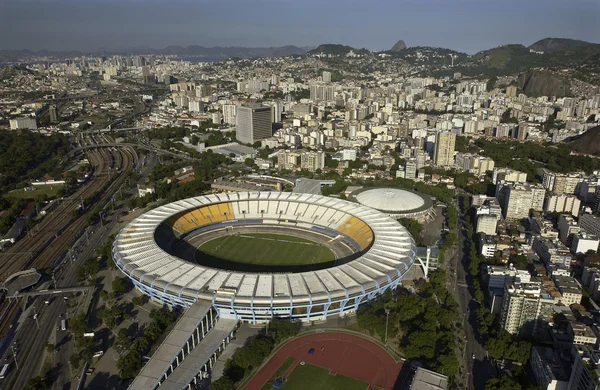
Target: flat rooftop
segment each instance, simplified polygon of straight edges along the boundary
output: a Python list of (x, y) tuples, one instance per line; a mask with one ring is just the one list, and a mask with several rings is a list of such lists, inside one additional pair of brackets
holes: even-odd
[(432, 371), (419, 367), (416, 371), (413, 380), (409, 389), (412, 390), (446, 390), (448, 386), (448, 377), (439, 373)]
[[(197, 301), (185, 311), (167, 337), (155, 352), (147, 363), (142, 369), (129, 388), (129, 390), (143, 390), (152, 389), (170, 366), (175, 358), (191, 335), (199, 325), (210, 309), (213, 303), (206, 301)], [(209, 335), (213, 332), (210, 330)], [(200, 348), (197, 345), (196, 349)]]
[(224, 339), (234, 330), (238, 322), (236, 319), (220, 318), (204, 339), (196, 347), (161, 385), (160, 390), (180, 390), (192, 382), (194, 378), (200, 371), (222, 344)]

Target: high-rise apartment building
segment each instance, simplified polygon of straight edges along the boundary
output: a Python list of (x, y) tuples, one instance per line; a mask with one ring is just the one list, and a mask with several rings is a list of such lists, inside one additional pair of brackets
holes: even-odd
[(223, 104), (222, 108), (223, 112), (223, 121), (228, 124), (235, 125), (236, 123), (236, 118), (237, 106), (233, 104)]
[(560, 194), (552, 193), (548, 193), (546, 196), (546, 200), (544, 210), (547, 213), (569, 213), (576, 217), (579, 215), (579, 211), (581, 206), (581, 202), (577, 196), (573, 195)]
[(501, 312), (501, 326), (507, 331), (512, 334), (520, 334), (530, 336), (538, 336), (543, 333), (551, 318), (554, 299), (548, 292), (543, 289), (541, 283), (537, 282), (530, 282), (526, 283), (509, 283), (505, 285), (502, 311)]
[(271, 107), (266, 106), (256, 103), (241, 104), (237, 109), (236, 122), (236, 139), (240, 142), (248, 144), (252, 144), (259, 140), (265, 139), (272, 136)]
[(325, 71), (323, 71), (322, 76), (323, 83), (324, 82), (331, 82), (331, 72)]
[(526, 218), (529, 214), (530, 209), (542, 211), (544, 203), (545, 194), (545, 190), (543, 187), (535, 185), (508, 185), (505, 195), (505, 202), (504, 213), (506, 219), (519, 219)]
[(434, 161), (435, 165), (440, 166), (446, 167), (454, 165), (454, 150), (455, 146), (456, 134), (449, 132), (441, 132), (436, 135), (434, 154)]
[(321, 151), (316, 152), (306, 152), (302, 153), (301, 158), (301, 169), (305, 169), (311, 172), (315, 172), (318, 169), (323, 169), (325, 165), (325, 153)]

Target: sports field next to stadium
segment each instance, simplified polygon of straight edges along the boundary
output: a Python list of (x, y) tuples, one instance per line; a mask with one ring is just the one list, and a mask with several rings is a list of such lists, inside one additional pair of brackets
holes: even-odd
[(287, 235), (251, 233), (253, 234), (235, 234), (216, 238), (201, 245), (196, 253), (196, 257), (199, 261), (203, 253), (211, 257), (235, 263), (265, 266), (277, 266), (281, 265), (290, 266), (330, 263), (335, 262), (335, 254), (327, 247), (309, 240)]
[[(293, 367), (291, 372), (287, 376), (284, 383), (279, 387), (283, 390), (303, 390), (307, 389), (318, 390), (367, 390), (370, 386), (366, 383), (340, 374), (332, 375), (329, 369), (324, 368), (304, 362), (293, 362), (291, 366)], [(265, 388), (269, 385), (264, 385), (262, 390), (269, 390)]]

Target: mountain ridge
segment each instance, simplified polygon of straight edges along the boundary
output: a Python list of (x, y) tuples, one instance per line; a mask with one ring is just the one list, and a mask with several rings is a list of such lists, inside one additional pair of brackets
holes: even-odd
[(566, 38), (553, 38), (549, 37), (539, 40), (527, 47), (528, 49), (540, 52), (552, 54), (553, 53), (574, 49), (591, 45), (595, 44), (590, 42), (585, 41)]

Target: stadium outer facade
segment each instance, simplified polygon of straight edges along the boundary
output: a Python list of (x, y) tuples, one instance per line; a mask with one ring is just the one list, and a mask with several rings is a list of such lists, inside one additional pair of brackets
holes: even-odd
[[(387, 290), (397, 287), (415, 259), (415, 245), (412, 237), (405, 228), (392, 218), (376, 210), (339, 199), (317, 195), (271, 192), (255, 192), (206, 195), (174, 202), (149, 211), (133, 220), (119, 232), (113, 244), (113, 259), (120, 270), (132, 281), (136, 288), (156, 301), (172, 306), (188, 307), (197, 300), (210, 300), (221, 316), (234, 318), (253, 323), (265, 322), (274, 317), (294, 318), (304, 321), (322, 320), (330, 316), (342, 316), (356, 311), (359, 305), (373, 299)], [(344, 241), (356, 249), (357, 257), (342, 264), (314, 271), (295, 273), (251, 273), (212, 268), (189, 262), (169, 254), (164, 248), (185, 237), (190, 237), (203, 231), (250, 225), (267, 225), (285, 233), (286, 228), (305, 229)], [(167, 244), (158, 236), (165, 232), (176, 237)]]

